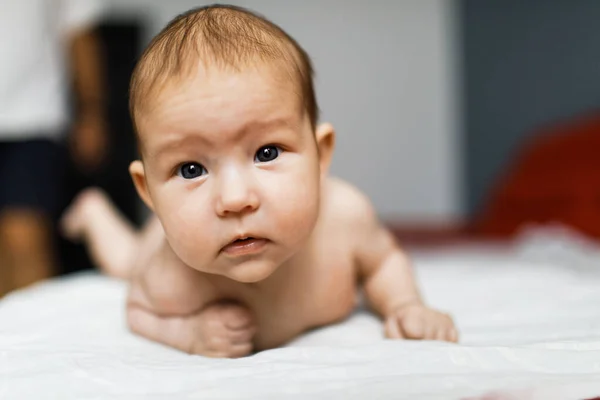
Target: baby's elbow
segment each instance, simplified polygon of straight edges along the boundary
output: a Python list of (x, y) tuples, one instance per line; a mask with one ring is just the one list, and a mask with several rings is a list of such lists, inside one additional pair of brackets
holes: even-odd
[(130, 288), (125, 309), (125, 314), (126, 324), (130, 332), (144, 336), (144, 327), (148, 325), (149, 319), (155, 314), (152, 305), (143, 289), (134, 281)]
[(153, 313), (160, 315), (182, 314), (182, 305), (187, 304), (180, 298), (181, 294), (171, 289), (175, 287), (180, 287), (174, 282), (167, 282), (148, 279), (148, 275), (132, 282), (129, 299), (129, 303), (140, 306), (146, 309), (152, 310)]

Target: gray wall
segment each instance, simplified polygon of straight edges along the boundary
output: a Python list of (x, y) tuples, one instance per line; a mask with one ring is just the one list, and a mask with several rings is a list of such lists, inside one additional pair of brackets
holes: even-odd
[(461, 3), (465, 57), (464, 82), (466, 86), (466, 154), (465, 173), (468, 190), (468, 209), (471, 213), (479, 208), (489, 189), (511, 158), (519, 144), (538, 126), (600, 107), (600, 1), (594, 0), (466, 0)]
[[(338, 145), (334, 159), (333, 173), (354, 183), (369, 195), (381, 215), (392, 219), (445, 221), (461, 215), (460, 163), (460, 144), (457, 140), (457, 108), (460, 103), (456, 98), (455, 42), (453, 12), (455, 3), (444, 0), (311, 0), (307, 1), (259, 0), (232, 0), (231, 3), (248, 7), (265, 15), (283, 27), (303, 45), (312, 57), (317, 71), (316, 87), (324, 120), (331, 121), (338, 130)], [(109, 0), (114, 14), (137, 14), (143, 12), (152, 20), (148, 34), (154, 34), (174, 16), (190, 8), (208, 2), (193, 0)]]

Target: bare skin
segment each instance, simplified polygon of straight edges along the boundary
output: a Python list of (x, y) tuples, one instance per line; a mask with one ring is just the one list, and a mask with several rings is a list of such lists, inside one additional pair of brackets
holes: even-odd
[(143, 158), (130, 164), (130, 172), (139, 195), (156, 216), (141, 233), (136, 233), (120, 216), (100, 192), (83, 193), (63, 219), (63, 229), (71, 238), (85, 240), (102, 271), (131, 281), (126, 314), (130, 329), (139, 335), (189, 353), (215, 357), (238, 357), (284, 344), (309, 329), (341, 321), (353, 311), (360, 283), (372, 307), (385, 321), (385, 335), (390, 338), (423, 339), (457, 341), (457, 333), (450, 317), (427, 307), (420, 298), (408, 259), (380, 223), (367, 197), (348, 184), (327, 176), (334, 145), (334, 129), (329, 123), (313, 128), (298, 103), (294, 83), (282, 76), (277, 67), (266, 66), (235, 72), (201, 68), (184, 82), (166, 86), (141, 115), (136, 115)]
[[(128, 304), (128, 319), (132, 332), (189, 353), (215, 357), (238, 357), (284, 344), (307, 330), (344, 320), (355, 309), (358, 287), (362, 282), (374, 308), (385, 320), (385, 336), (394, 339), (420, 339), (458, 341), (457, 333), (450, 317), (426, 307), (419, 297), (410, 272), (409, 261), (390, 239), (382, 239), (393, 264), (388, 271), (384, 262), (374, 271), (368, 271), (361, 255), (367, 248), (378, 247), (373, 243), (389, 235), (375, 220), (366, 221), (365, 215), (372, 217), (372, 209), (362, 195), (348, 184), (336, 179), (329, 179), (323, 200), (322, 216), (305, 248), (267, 279), (257, 283), (242, 283), (220, 276), (199, 272), (180, 262), (164, 239), (164, 233), (156, 219), (151, 220), (145, 230), (136, 235), (138, 240), (131, 240), (132, 230), (100, 191), (93, 190), (84, 193), (63, 220), (63, 228), (73, 238), (84, 237), (97, 254), (112, 253), (116, 258), (95, 258), (102, 270), (110, 275), (131, 280)], [(376, 232), (371, 241), (364, 241), (366, 235), (357, 234), (370, 226)], [(132, 260), (127, 269), (120, 263), (122, 259)], [(392, 295), (396, 288), (405, 291)], [(144, 256), (136, 261), (136, 254)], [(387, 279), (398, 279), (398, 283)]]

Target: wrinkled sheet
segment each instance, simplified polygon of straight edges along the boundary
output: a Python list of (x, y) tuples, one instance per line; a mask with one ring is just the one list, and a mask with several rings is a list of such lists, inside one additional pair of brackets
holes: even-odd
[(476, 245), (413, 253), (416, 275), (428, 304), (452, 312), (461, 332), (461, 343), (457, 345), (433, 342), (389, 341), (383, 339), (381, 322), (366, 310), (360, 308), (345, 322), (308, 333), (284, 347), (236, 360), (219, 360), (187, 355), (131, 335), (124, 324), (125, 284), (96, 274), (82, 274), (49, 282), (12, 294), (0, 303), (0, 399), (232, 399), (236, 398), (269, 399), (465, 399), (499, 391), (505, 398), (570, 399), (600, 396), (600, 255), (595, 245), (563, 232), (547, 232), (541, 235), (524, 235), (516, 244), (506, 247)]

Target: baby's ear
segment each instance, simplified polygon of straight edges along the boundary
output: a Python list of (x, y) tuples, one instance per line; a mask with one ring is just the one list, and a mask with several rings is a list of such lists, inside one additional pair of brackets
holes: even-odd
[(323, 123), (317, 127), (316, 134), (316, 141), (318, 149), (319, 158), (321, 173), (322, 176), (327, 174), (332, 160), (335, 143), (335, 131), (332, 125), (328, 123)]
[(130, 164), (129, 171), (133, 181), (138, 194), (145, 204), (154, 212), (153, 204), (148, 190), (147, 182), (145, 178), (145, 171), (143, 163), (139, 160), (135, 160)]

